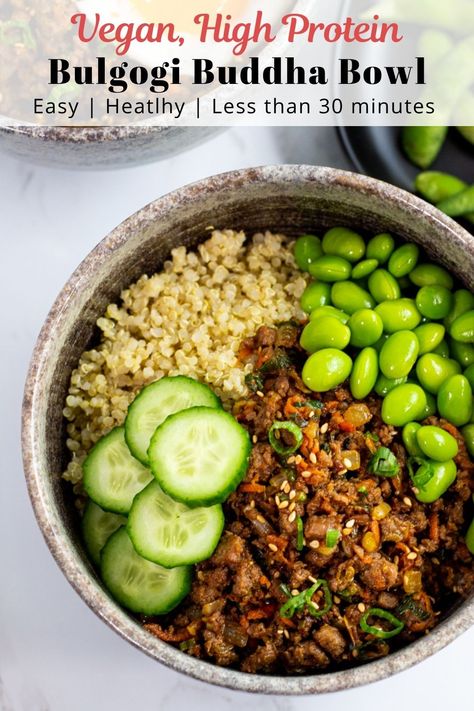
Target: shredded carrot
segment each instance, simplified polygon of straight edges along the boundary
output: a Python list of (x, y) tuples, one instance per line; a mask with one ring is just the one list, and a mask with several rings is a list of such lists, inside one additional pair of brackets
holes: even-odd
[(266, 487), (264, 485), (256, 483), (257, 482), (251, 482), (249, 483), (244, 483), (240, 485), (240, 491), (246, 493), (260, 493), (264, 492)]
[(378, 548), (380, 545), (380, 528), (378, 520), (372, 519), (370, 527), (375, 539)]
[(429, 521), (429, 525), (430, 539), (437, 542), (439, 539), (439, 519), (438, 514), (435, 512), (431, 514)]
[(279, 619), (279, 623), (283, 626), (294, 629), (296, 626), (294, 622), (291, 619), (287, 618), (280, 617)]
[(270, 587), (270, 582), (268, 578), (266, 576), (262, 575), (259, 579), (259, 581), (261, 585), (266, 587)]
[(289, 398), (288, 398), (285, 404), (284, 409), (284, 416), (289, 417), (297, 412), (299, 408), (296, 407), (296, 404), (302, 402), (302, 395), (295, 395)]

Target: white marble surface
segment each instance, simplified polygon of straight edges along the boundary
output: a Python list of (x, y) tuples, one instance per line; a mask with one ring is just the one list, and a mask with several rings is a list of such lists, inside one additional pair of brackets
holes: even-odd
[(106, 233), (128, 215), (161, 194), (206, 175), (249, 165), (289, 162), (309, 162), (347, 167), (331, 129), (247, 129), (225, 132), (207, 144), (169, 161), (134, 169), (103, 173), (60, 171), (37, 168), (0, 155), (1, 279), (3, 302), (1, 313), (2, 334), (0, 351), (1, 405), (0, 450), (1, 454), (0, 497), (2, 504), (0, 519), (1, 560), (0, 575), (0, 711), (158, 711), (170, 704), (174, 711), (204, 711), (212, 706), (220, 711), (235, 711), (256, 703), (261, 711), (349, 710), (371, 711), (425, 708), (435, 711), (450, 708), (472, 709), (472, 653), (474, 646), (474, 629), (467, 633), (445, 650), (411, 670), (373, 686), (317, 698), (256, 698), (197, 683), (162, 667), (127, 644), (93, 615), (71, 588), (52, 559), (40, 535), (27, 498), (20, 459), (19, 436), (20, 405), (25, 372), (37, 332), (57, 292), (76, 265)]

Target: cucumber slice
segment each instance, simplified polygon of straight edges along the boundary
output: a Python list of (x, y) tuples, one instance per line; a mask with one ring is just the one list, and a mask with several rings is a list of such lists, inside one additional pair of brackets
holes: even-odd
[(135, 497), (129, 516), (127, 531), (136, 550), (142, 557), (168, 568), (197, 563), (210, 558), (218, 543), (224, 526), (224, 517), (222, 508), (219, 504), (209, 507), (190, 508), (173, 500), (164, 493), (157, 482), (153, 481)]
[(167, 613), (174, 609), (189, 592), (191, 585), (191, 567), (179, 567), (171, 569), (167, 569), (146, 560), (137, 554), (124, 527), (120, 527), (109, 539), (103, 550), (101, 560), (101, 570), (103, 581), (115, 599), (125, 607), (136, 613), (142, 613), (146, 615), (159, 615)]
[(85, 509), (82, 521), (82, 532), (86, 548), (92, 560), (96, 565), (100, 565), (100, 553), (110, 536), (121, 526), (126, 524), (127, 519), (123, 516), (105, 511), (91, 500), (89, 500)]
[(206, 506), (224, 501), (230, 492), (234, 490), (242, 479), (247, 469), (251, 448), (250, 438), (246, 430), (229, 414), (224, 411), (205, 407), (194, 407), (170, 416), (158, 428), (152, 438), (149, 449), (149, 455), (152, 472), (163, 490), (174, 499), (190, 506)]
[(85, 460), (83, 467), (84, 474), (83, 483), (85, 489), (90, 498), (104, 510), (126, 515), (131, 507), (134, 496), (146, 486), (152, 479), (151, 473), (131, 455), (125, 441), (123, 427), (117, 427), (97, 442)]
[(147, 466), (149, 461), (147, 452), (151, 438), (158, 426), (170, 415), (185, 409), (196, 406), (205, 406), (213, 408), (221, 408), (221, 402), (208, 386), (186, 376), (175, 376), (171, 377), (165, 377), (145, 387), (137, 396), (130, 406), (125, 422), (125, 436), (127, 444), (134, 457)]

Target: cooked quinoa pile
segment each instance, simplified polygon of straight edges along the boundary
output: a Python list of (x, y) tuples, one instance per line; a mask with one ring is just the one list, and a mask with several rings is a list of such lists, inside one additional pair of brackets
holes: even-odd
[(144, 275), (134, 284), (122, 292), (120, 302), (108, 306), (104, 315), (97, 322), (101, 335), (98, 345), (82, 354), (77, 367), (72, 373), (64, 414), (67, 421), (67, 447), (73, 455), (64, 476), (79, 487), (82, 476), (82, 463), (88, 451), (97, 440), (114, 427), (123, 423), (127, 409), (136, 392), (149, 383), (166, 375), (187, 375), (208, 383), (226, 401), (246, 395), (245, 375), (251, 370), (251, 365), (244, 366), (237, 361), (237, 353), (242, 339), (254, 334), (259, 326), (303, 318), (298, 301), (306, 285), (306, 278), (296, 266), (289, 241), (283, 235), (259, 234), (246, 241), (245, 232), (213, 231), (211, 237), (191, 253), (182, 246), (172, 251), (171, 260), (165, 263), (162, 272), (149, 276)]

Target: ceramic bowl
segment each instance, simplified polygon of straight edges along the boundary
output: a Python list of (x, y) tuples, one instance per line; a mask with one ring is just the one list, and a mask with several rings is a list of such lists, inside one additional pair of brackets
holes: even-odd
[(37, 520), (51, 552), (72, 586), (99, 617), (135, 646), (158, 661), (189, 676), (229, 688), (262, 693), (289, 694), (313, 694), (345, 689), (382, 679), (411, 666), (439, 650), (474, 623), (474, 596), (449, 613), (429, 635), (382, 659), (361, 666), (334, 672), (292, 677), (251, 675), (219, 667), (190, 657), (149, 634), (107, 594), (89, 562), (82, 546), (70, 486), (60, 478), (67, 458), (62, 410), (71, 373), (80, 355), (94, 341), (94, 324), (108, 303), (117, 299), (121, 290), (144, 272), (154, 273), (176, 245), (195, 246), (207, 236), (206, 227), (245, 229), (248, 233), (268, 229), (293, 235), (343, 224), (375, 233), (387, 231), (422, 245), (427, 252), (457, 275), (471, 290), (474, 286), (474, 237), (427, 203), (393, 186), (356, 174), (323, 167), (280, 166), (250, 169), (215, 176), (183, 188), (156, 200), (126, 220), (99, 244), (74, 272), (55, 302), (38, 339), (27, 380), (23, 408), (23, 456), (28, 487)]

